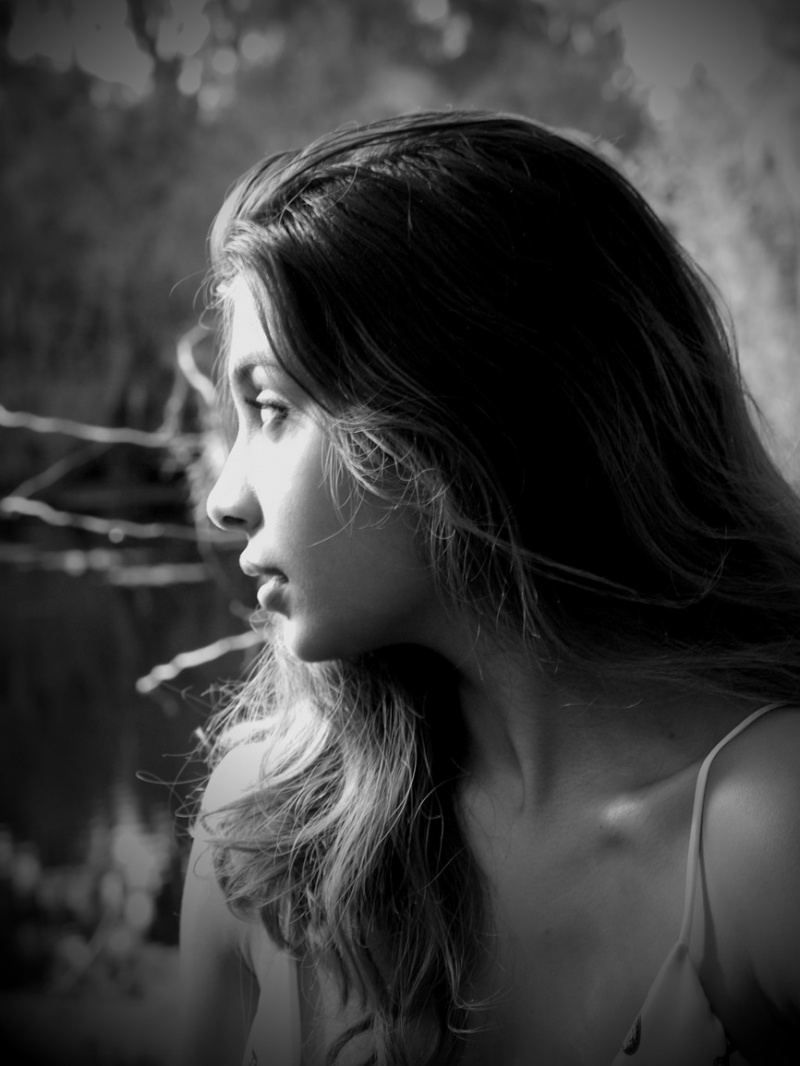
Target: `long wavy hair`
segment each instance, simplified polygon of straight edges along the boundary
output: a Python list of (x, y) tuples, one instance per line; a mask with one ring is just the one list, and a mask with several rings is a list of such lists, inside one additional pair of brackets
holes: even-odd
[[(416, 516), (420, 549), (445, 595), (502, 645), (525, 649), (544, 676), (577, 693), (699, 692), (743, 700), (796, 699), (800, 686), (800, 511), (796, 495), (773, 464), (755, 427), (731, 340), (705, 278), (617, 167), (581, 142), (521, 117), (473, 112), (423, 113), (344, 130), (257, 163), (232, 190), (211, 231), (212, 272), (224, 320), (231, 281), (243, 278), (253, 295), (280, 364), (310, 392), (325, 417), (334, 455), (331, 483), (405, 507)], [(369, 1031), (372, 1063), (454, 1063), (480, 1016), (473, 989), (490, 926), (485, 890), (466, 843), (455, 801), (465, 744), (452, 670), (421, 649), (378, 649), (357, 660), (309, 665), (297, 662), (268, 640), (262, 659), (217, 723), (217, 756), (243, 731), (269, 737), (259, 787), (226, 810), (216, 842), (217, 868), (232, 907), (259, 916), (280, 946), (331, 971), (345, 1002), (361, 1002), (363, 1017), (328, 1051), (331, 1063), (351, 1037)]]

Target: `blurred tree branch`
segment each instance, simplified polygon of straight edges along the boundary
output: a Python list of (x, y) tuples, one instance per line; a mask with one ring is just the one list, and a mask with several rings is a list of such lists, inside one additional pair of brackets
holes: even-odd
[[(150, 432), (127, 428), (116, 428), (93, 426), (68, 419), (43, 416), (21, 411), (10, 411), (0, 403), (0, 426), (11, 428), (24, 428), (34, 432), (48, 434), (57, 433), (88, 441), (103, 444), (130, 444), (150, 448), (168, 448), (175, 445), (175, 437), (172, 433), (161, 431)], [(182, 434), (184, 443), (197, 445), (202, 442), (202, 434)]]
[(138, 679), (136, 683), (137, 692), (148, 694), (165, 682), (172, 680), (185, 670), (217, 659), (227, 654), (250, 649), (264, 642), (263, 635), (252, 631), (220, 639), (207, 646), (177, 655), (167, 663), (156, 666), (146, 675)]
[(227, 534), (210, 526), (193, 527), (160, 522), (142, 523), (118, 519), (102, 519), (94, 516), (71, 513), (58, 510), (43, 502), (17, 496), (6, 496), (0, 500), (0, 517), (11, 518), (23, 516), (34, 517), (50, 525), (81, 529), (108, 537), (113, 542), (118, 543), (127, 537), (149, 540), (167, 538), (194, 541), (202, 541), (232, 545), (241, 544), (241, 538)]

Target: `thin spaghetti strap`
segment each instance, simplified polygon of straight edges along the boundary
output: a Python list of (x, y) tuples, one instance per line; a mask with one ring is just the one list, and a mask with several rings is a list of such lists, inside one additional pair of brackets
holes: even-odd
[(721, 749), (759, 718), (770, 711), (782, 706), (789, 706), (784, 702), (777, 702), (766, 705), (748, 716), (715, 745), (706, 757), (699, 771), (695, 791), (693, 811), (688, 850), (684, 912), (678, 941), (688, 947), (692, 921), (699, 860), (704, 799), (709, 772), (714, 759)]

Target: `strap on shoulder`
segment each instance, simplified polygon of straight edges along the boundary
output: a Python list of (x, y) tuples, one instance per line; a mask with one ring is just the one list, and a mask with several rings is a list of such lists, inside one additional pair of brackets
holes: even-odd
[(750, 714), (714, 746), (702, 763), (697, 779), (688, 850), (684, 912), (678, 941), (688, 947), (690, 937), (698, 870), (702, 828), (702, 822), (705, 794), (710, 768), (717, 754), (732, 740), (765, 714), (779, 707), (789, 705), (782, 701), (769, 704)]

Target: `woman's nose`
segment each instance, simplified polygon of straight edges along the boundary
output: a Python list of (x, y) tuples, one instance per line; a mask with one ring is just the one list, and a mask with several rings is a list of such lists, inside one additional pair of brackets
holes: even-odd
[(212, 522), (223, 530), (251, 533), (258, 527), (260, 520), (260, 509), (255, 495), (244, 473), (238, 449), (234, 446), (226, 461), (222, 471), (207, 500), (207, 513)]

